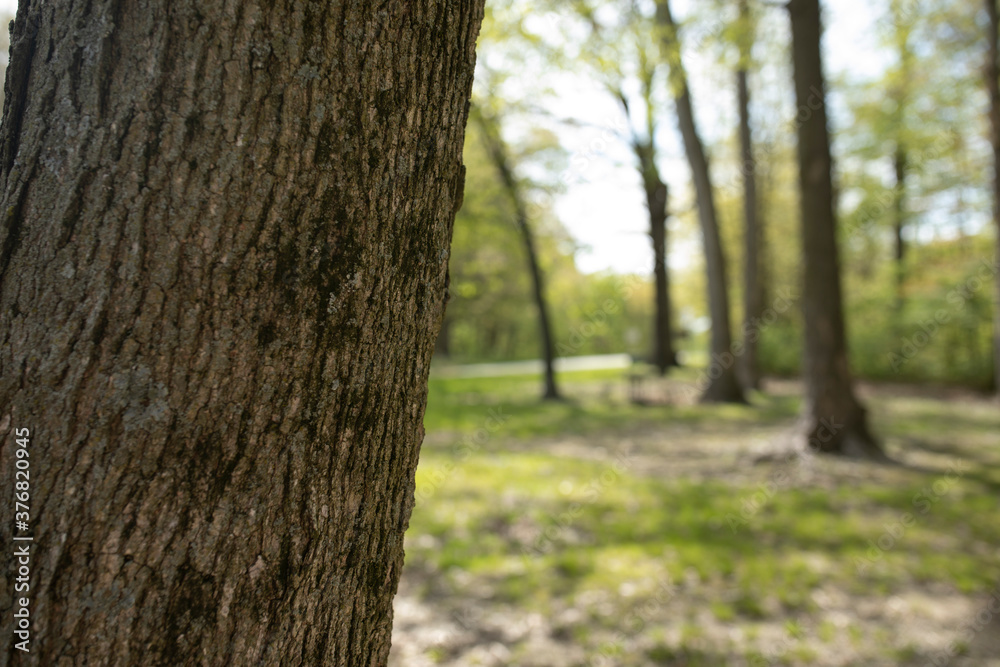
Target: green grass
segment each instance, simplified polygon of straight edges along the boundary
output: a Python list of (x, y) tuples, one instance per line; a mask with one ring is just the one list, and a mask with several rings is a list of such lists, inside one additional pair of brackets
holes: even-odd
[[(443, 538), (445, 547), (419, 554), (444, 569), (454, 566), (486, 575), (507, 571), (519, 577), (544, 579), (555, 572), (556, 580), (577, 589), (615, 584), (625, 571), (676, 577), (690, 567), (704, 580), (717, 576), (753, 596), (776, 594), (786, 605), (802, 605), (799, 593), (823, 582), (860, 587), (892, 587), (912, 580), (948, 582), (963, 590), (989, 587), (1000, 573), (996, 564), (988, 568), (960, 547), (969, 539), (983, 542), (996, 538), (996, 498), (981, 494), (975, 482), (959, 482), (922, 517), (911, 502), (926, 486), (925, 482), (887, 489), (879, 485), (860, 485), (831, 491), (796, 487), (779, 492), (748, 524), (732, 530), (725, 517), (740, 511), (734, 496), (753, 493), (757, 487), (736, 487), (721, 482), (648, 479), (625, 472), (607, 476), (608, 468), (592, 462), (570, 460), (542, 453), (508, 454), (493, 453), (473, 456), (451, 474), (414, 516), (410, 531)], [(870, 559), (872, 544), (906, 511), (917, 519), (895, 542), (905, 544), (905, 550), (891, 548)], [(417, 477), (418, 489), (424, 490), (427, 472), (444, 464), (446, 456), (425, 453)], [(806, 553), (826, 561), (822, 575), (799, 555)], [(526, 524), (529, 537), (517, 538), (510, 530), (518, 522)], [(857, 576), (856, 560), (871, 561), (870, 572)]]
[[(539, 401), (542, 387), (537, 376), (510, 376), (494, 378), (432, 378), (429, 385), (428, 406), (424, 422), (427, 433), (450, 431), (472, 432), (482, 427), (492, 409), (498, 409), (509, 419), (504, 431), (508, 437), (526, 438), (556, 435), (575, 435), (670, 424), (707, 425), (722, 419), (731, 425), (754, 424), (762, 421), (776, 421), (793, 416), (799, 407), (793, 398), (756, 394), (754, 406), (732, 405), (711, 406), (693, 405), (652, 407), (635, 405), (617, 396), (605, 401), (601, 394), (623, 385), (625, 373), (622, 369), (559, 374), (560, 383), (572, 386), (574, 395), (563, 401)], [(692, 383), (699, 377), (697, 369), (683, 368), (672, 372), (671, 379)]]
[[(755, 475), (707, 479), (649, 475), (639, 462), (628, 460), (614, 468), (613, 460), (559, 454), (548, 445), (562, 437), (611, 439), (681, 428), (698, 432), (739, 434), (744, 428), (786, 424), (798, 411), (795, 397), (756, 395), (754, 406), (643, 407), (604, 399), (602, 385), (621, 381), (622, 371), (576, 374), (569, 379), (578, 399), (540, 404), (538, 378), (432, 379), (426, 420), (428, 437), (417, 474), (418, 501), (407, 536), (407, 566), (427, 575), (438, 596), (462, 596), (470, 578), (489, 591), (492, 602), (545, 615), (570, 607), (584, 608), (587, 619), (565, 631), (592, 656), (632, 612), (652, 603), (655, 616), (687, 599), (691, 610), (704, 609), (720, 623), (742, 627), (750, 639), (760, 624), (778, 623), (790, 644), (779, 659), (788, 664), (809, 664), (816, 645), (831, 647), (839, 640), (874, 643), (868, 628), (849, 625), (847, 635), (821, 618), (815, 592), (831, 588), (856, 596), (890, 596), (916, 588), (980, 594), (1000, 582), (997, 477), (981, 463), (997, 461), (998, 411), (924, 399), (878, 399), (872, 406), (879, 432), (896, 447), (919, 440), (938, 464), (925, 469), (885, 470), (840, 462), (837, 475), (827, 474), (823, 484), (788, 483), (766, 498), (744, 522), (731, 521), (782, 462), (759, 467)], [(642, 654), (620, 657), (618, 664), (711, 664), (720, 657), (702, 653), (701, 640), (685, 633), (679, 642), (652, 641)], [(507, 420), (483, 443), (459, 457), (461, 439), (483, 426), (489, 410), (500, 407)], [(883, 660), (916, 654), (914, 646), (885, 644), (871, 649)], [(945, 460), (968, 460), (968, 472), (943, 486)], [(756, 650), (752, 638), (743, 647), (713, 647), (751, 659)], [(609, 599), (613, 611), (588, 601)]]

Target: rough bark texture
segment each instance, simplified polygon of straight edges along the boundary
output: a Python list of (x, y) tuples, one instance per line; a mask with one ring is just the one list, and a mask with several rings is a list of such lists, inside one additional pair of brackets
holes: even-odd
[[(19, 665), (382, 665), (388, 660), (392, 611), (413, 495), (430, 356), (444, 307), (451, 227), (463, 185), (462, 148), (482, 1), (368, 2), (126, 0), (22, 0), (14, 30), (0, 142), (0, 423), (4, 497), (11, 498), (13, 428), (31, 428), (32, 645)], [(0, 615), (11, 619), (11, 587), (3, 587)], [(14, 660), (11, 636), (5, 632), (1, 663)], [(10, 524), (0, 526), (8, 545)]]
[(514, 220), (525, 247), (526, 257), (533, 287), (533, 298), (537, 308), (544, 366), (544, 399), (559, 399), (560, 395), (556, 382), (554, 369), (555, 351), (547, 301), (545, 294), (544, 277), (539, 263), (533, 234), (521, 188), (512, 168), (506, 145), (500, 133), (499, 122), (477, 106), (475, 118), (481, 128), (487, 151), (495, 167), (514, 208)]
[(677, 31), (668, 0), (661, 0), (657, 7), (657, 21), (662, 30), (665, 51), (670, 61), (670, 83), (676, 106), (679, 128), (694, 181), (705, 254), (709, 307), (711, 317), (709, 382), (701, 398), (704, 402), (745, 402), (743, 392), (736, 375), (735, 362), (731, 350), (732, 344), (725, 259), (722, 247), (707, 156), (696, 125), (691, 98), (681, 60)]
[[(995, 260), (1000, 265), (1000, 48), (998, 34), (1000, 30), (1000, 13), (997, 6), (997, 0), (986, 0), (989, 32), (987, 41), (988, 47), (988, 56), (985, 71), (986, 82), (990, 100), (989, 110), (991, 139), (994, 157), (993, 206), (993, 212), (997, 236), (997, 244)], [(996, 276), (996, 283), (994, 297), (994, 388), (1000, 398), (1000, 271)]]
[(848, 366), (832, 188), (832, 169), (820, 49), (821, 29), (819, 0), (791, 0), (788, 6), (791, 18), (793, 73), (797, 104), (801, 111), (798, 127), (798, 152), (804, 269), (802, 298), (805, 329), (804, 369), (807, 392), (805, 407), (806, 436), (810, 445), (818, 451), (879, 458), (881, 450), (869, 432), (864, 409), (855, 397)]
[[(754, 155), (749, 106), (748, 68), (751, 58), (752, 38), (747, 34), (742, 36), (740, 47), (740, 66), (736, 74), (739, 115), (739, 128), (744, 194), (744, 292), (743, 353), (741, 359), (742, 383), (745, 388), (760, 389), (760, 371), (757, 350), (757, 343), (763, 306), (762, 284), (759, 269), (759, 247), (762, 234), (760, 223), (756, 173), (757, 167)], [(741, 0), (739, 8), (745, 31), (749, 32), (749, 8), (746, 0)]]

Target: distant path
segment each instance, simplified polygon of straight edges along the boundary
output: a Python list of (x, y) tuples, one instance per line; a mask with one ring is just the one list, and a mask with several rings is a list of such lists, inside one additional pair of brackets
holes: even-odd
[[(432, 366), (431, 377), (452, 378), (471, 378), (539, 374), (543, 371), (543, 360), (532, 360), (473, 364)], [(632, 357), (627, 354), (612, 354), (610, 355), (576, 356), (556, 359), (555, 368), (557, 372), (585, 371), (592, 370), (626, 369), (632, 366)]]

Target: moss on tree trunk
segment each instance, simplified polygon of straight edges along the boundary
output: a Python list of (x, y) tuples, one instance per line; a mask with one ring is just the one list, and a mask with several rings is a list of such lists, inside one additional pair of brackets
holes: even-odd
[[(329, 3), (154, 0), (145, 3), (22, 1), (14, 29), (0, 150), (0, 424), (32, 428), (32, 664), (378, 665), (388, 660), (392, 610), (413, 494), (430, 355), (443, 312), (451, 226), (461, 190), (461, 155), (482, 2)], [(12, 438), (3, 432), (2, 460), (11, 462)], [(0, 613), (10, 618), (12, 593), (4, 589)], [(3, 475), (3, 495), (10, 498), (12, 478)], [(9, 641), (2, 649), (6, 664), (14, 650)]]

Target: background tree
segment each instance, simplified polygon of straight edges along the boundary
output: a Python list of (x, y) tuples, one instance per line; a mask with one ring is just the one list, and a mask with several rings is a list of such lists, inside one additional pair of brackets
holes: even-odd
[[(842, 113), (835, 142), (841, 218), (840, 253), (845, 311), (850, 320), (865, 323), (849, 330), (850, 367), (859, 376), (892, 380), (925, 381), (936, 377), (984, 388), (990, 383), (993, 368), (985, 361), (992, 347), (991, 305), (987, 290), (975, 290), (959, 309), (948, 301), (948, 293), (966, 283), (979, 269), (984, 254), (992, 255), (993, 234), (984, 244), (990, 205), (986, 187), (991, 152), (986, 137), (986, 115), (971, 101), (984, 94), (981, 67), (983, 47), (982, 8), (936, 0), (925, 3), (896, 3), (886, 0), (877, 8), (875, 42), (888, 59), (885, 67), (865, 74), (841, 73), (834, 85), (842, 103), (834, 106)], [(943, 308), (949, 318), (914, 356), (911, 339)], [(906, 154), (902, 178), (897, 178), (896, 157), (901, 146)], [(901, 247), (905, 251), (902, 265), (895, 261)], [(909, 48), (901, 50), (901, 35)], [(905, 348), (912, 358), (900, 356)]]
[[(477, 122), (467, 127), (464, 160), (467, 168), (464, 204), (456, 217), (449, 266), (450, 298), (444, 322), (449, 334), (448, 363), (534, 359), (539, 356), (538, 324), (532, 299), (533, 285), (525, 264), (523, 243), (511, 201), (483, 141)], [(615, 286), (623, 284), (619, 275), (581, 273), (573, 258), (578, 246), (555, 215), (550, 194), (554, 185), (544, 175), (562, 173), (565, 153), (549, 131), (538, 124), (526, 124), (528, 131), (512, 135), (507, 146), (512, 163), (517, 165), (520, 188), (523, 192), (549, 300), (560, 305), (550, 313), (557, 356), (619, 353), (627, 349), (627, 333), (636, 323), (651, 319), (651, 291), (645, 280), (633, 275), (626, 283), (637, 287), (627, 295)], [(599, 315), (610, 298), (623, 309), (613, 318)], [(434, 357), (442, 363), (444, 351), (439, 347)], [(651, 339), (647, 334), (639, 343), (644, 346)]]
[(669, 84), (675, 103), (679, 129), (694, 181), (705, 254), (709, 308), (711, 316), (710, 347), (710, 362), (717, 371), (709, 374), (710, 380), (702, 395), (702, 400), (708, 402), (745, 402), (743, 391), (737, 378), (731, 352), (732, 341), (724, 254), (718, 224), (708, 158), (697, 128), (686, 74), (682, 62), (679, 38), (668, 0), (661, 0), (657, 5), (657, 23), (661, 32), (664, 56), (669, 63)]
[[(462, 208), (456, 217), (449, 265), (450, 297), (444, 325), (450, 330), (449, 357), (457, 361), (520, 358), (520, 352), (537, 358), (539, 349), (537, 319), (525, 304), (530, 303), (532, 287), (529, 272), (525, 270), (524, 253), (520, 233), (512, 223), (513, 211), (508, 195), (489, 154), (477, 123), (469, 122), (463, 156), (466, 167), (466, 190)], [(547, 256), (554, 250), (549, 239), (540, 237), (541, 252)], [(519, 152), (513, 159), (520, 162)]]
[[(462, 190), (461, 150), (483, 3), (240, 3), (237, 13), (219, 1), (79, 4), (57, 0), (23, 4), (14, 24), (0, 144), (0, 384), (0, 430), (31, 427), (33, 659), (39, 663), (384, 665), (414, 486), (431, 350), (444, 308), (450, 231)], [(9, 464), (13, 440), (4, 436), (2, 456)], [(10, 592), (1, 599), (5, 618), (12, 615)], [(4, 475), (3, 494), (12, 496), (13, 476)], [(14, 661), (10, 641), (2, 648), (5, 663)]]
[(895, 307), (898, 312), (904, 305), (906, 272), (905, 265), (906, 245), (904, 234), (907, 218), (907, 177), (909, 157), (906, 134), (907, 120), (906, 116), (911, 97), (910, 88), (913, 75), (913, 57), (910, 43), (912, 30), (900, 0), (891, 0), (890, 7), (893, 46), (897, 56), (896, 68), (890, 74), (892, 81), (889, 92), (893, 105), (890, 122), (894, 143), (893, 158), (894, 188), (893, 215), (894, 259), (896, 288)]
[[(995, 267), (1000, 265), (1000, 46), (998, 42), (1000, 30), (1000, 16), (996, 0), (986, 0), (988, 21), (987, 50), (987, 60), (984, 72), (989, 99), (990, 138), (993, 151), (993, 164), (994, 170), (992, 188), (993, 218), (997, 236), (996, 242)], [(994, 347), (993, 351), (994, 365), (994, 388), (1000, 397), (1000, 270), (995, 275), (996, 286), (994, 296)]]
[[(658, 168), (659, 152), (656, 140), (660, 110), (654, 94), (660, 68), (651, 18), (644, 15), (635, 0), (619, 3), (617, 23), (604, 23), (598, 17), (598, 10), (608, 4), (593, 5), (581, 0), (571, 4), (575, 13), (583, 19), (590, 31), (582, 56), (593, 68), (595, 76), (620, 106), (627, 122), (627, 141), (634, 156), (649, 218), (649, 232), (653, 253), (654, 310), (652, 363), (662, 376), (671, 367), (679, 366), (673, 339), (673, 325), (668, 254), (669, 189)], [(626, 92), (626, 84), (634, 78), (639, 93), (633, 96)]]
[(650, 237), (653, 251), (653, 273), (654, 291), (653, 364), (662, 376), (671, 367), (680, 366), (673, 343), (673, 334), (668, 257), (669, 189), (657, 166), (656, 130), (658, 110), (653, 99), (653, 88), (656, 77), (656, 63), (647, 45), (640, 42), (637, 46), (637, 74), (640, 86), (640, 95), (646, 127), (641, 133), (631, 124), (629, 99), (621, 86), (612, 89), (612, 94), (617, 98), (629, 123), (630, 137), (629, 143), (635, 156), (649, 216)]
[(515, 224), (520, 234), (532, 284), (532, 294), (538, 316), (538, 324), (544, 370), (544, 382), (543, 399), (556, 399), (560, 397), (556, 381), (554, 363), (556, 354), (543, 274), (540, 266), (535, 238), (528, 215), (527, 204), (510, 158), (509, 151), (502, 136), (500, 121), (494, 110), (487, 107), (481, 100), (475, 107), (473, 116), (480, 130), (482, 139), (513, 208)]
[(754, 27), (750, 10), (747, 0), (739, 0), (739, 21), (737, 25), (738, 66), (736, 73), (741, 163), (742, 167), (744, 198), (744, 294), (743, 353), (741, 357), (742, 382), (745, 388), (760, 389), (760, 371), (757, 350), (757, 325), (763, 312), (763, 283), (760, 273), (760, 246), (763, 236), (757, 192), (757, 164), (754, 154), (750, 115), (750, 97), (748, 81), (748, 73), (752, 63), (752, 48), (754, 40)]
[(823, 452), (875, 458), (882, 456), (880, 447), (869, 432), (865, 410), (854, 394), (848, 364), (840, 279), (832, 180), (832, 168), (821, 54), (821, 22), (819, 0), (791, 0), (788, 5), (791, 20), (793, 75), (796, 101), (800, 112), (797, 131), (800, 192), (800, 210), (803, 240), (803, 285), (802, 300), (805, 340), (804, 362), (806, 435), (811, 446)]

